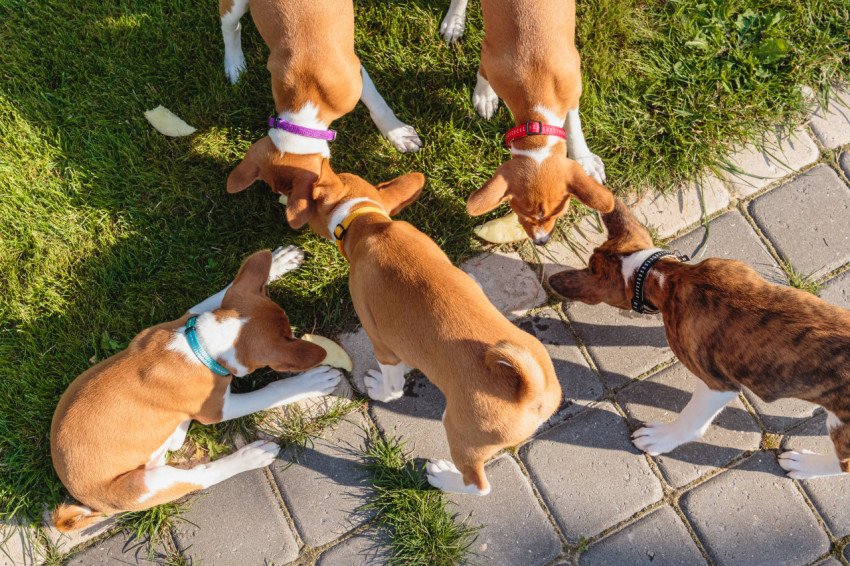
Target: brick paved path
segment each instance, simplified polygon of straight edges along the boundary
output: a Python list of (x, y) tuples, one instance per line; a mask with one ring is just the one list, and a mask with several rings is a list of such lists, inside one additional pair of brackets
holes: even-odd
[[(463, 268), (475, 274), (495, 304), (522, 328), (540, 338), (552, 356), (566, 402), (540, 433), (513, 453), (503, 453), (486, 465), (493, 491), (487, 497), (453, 496), (458, 514), (484, 527), (473, 546), (483, 563), (509, 565), (611, 564), (820, 565), (848, 564), (850, 532), (850, 477), (796, 481), (786, 478), (777, 461), (777, 451), (806, 448), (824, 453), (830, 450), (823, 410), (802, 401), (786, 400), (768, 404), (746, 392), (724, 409), (704, 438), (659, 457), (646, 457), (632, 446), (628, 436), (646, 420), (672, 421), (688, 400), (696, 381), (674, 358), (666, 342), (660, 317), (637, 315), (602, 305), (562, 304), (550, 299), (538, 281), (564, 266), (583, 267), (583, 259), (604, 237), (588, 218), (572, 234), (582, 250), (555, 243), (548, 247), (558, 263), (530, 261), (516, 253), (498, 253), (470, 260)], [(437, 389), (421, 377), (414, 379), (404, 398), (391, 404), (376, 403), (328, 433), (289, 468), (287, 454), (267, 470), (245, 473), (210, 489), (194, 501), (186, 519), (155, 552), (154, 564), (166, 554), (180, 553), (206, 565), (313, 564), (333, 566), (385, 563), (386, 547), (371, 525), (374, 516), (359, 511), (368, 486), (360, 481), (359, 460), (349, 447), (363, 444), (362, 426), (370, 422), (386, 433), (406, 438), (415, 458), (449, 456), (439, 419), (445, 402)], [(768, 155), (746, 147), (732, 157), (733, 165), (757, 177), (726, 175), (680, 189), (675, 196), (634, 203), (638, 216), (685, 254), (743, 260), (772, 282), (788, 284), (781, 260), (825, 283), (820, 295), (826, 300), (850, 309), (850, 110), (834, 106), (828, 114), (820, 110)], [(0, 565), (43, 561), (48, 539), (75, 565), (149, 564), (147, 544), (110, 531), (108, 523), (83, 536), (56, 540), (55, 532), (43, 531), (42, 546), (33, 547), (34, 531), (6, 529), (8, 556), (0, 553)], [(363, 371), (376, 365), (363, 331), (340, 338), (356, 362), (352, 382), (361, 392)], [(705, 245), (700, 194), (710, 219), (710, 237)]]

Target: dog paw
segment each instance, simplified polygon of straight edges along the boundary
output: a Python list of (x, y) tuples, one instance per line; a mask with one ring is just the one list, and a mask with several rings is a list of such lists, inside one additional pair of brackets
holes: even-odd
[(364, 381), (369, 397), (377, 401), (388, 402), (401, 398), (403, 394), (404, 380), (403, 376), (398, 380), (387, 380), (380, 370), (369, 369), (365, 374)]
[(327, 395), (334, 391), (342, 378), (342, 374), (340, 370), (329, 366), (319, 366), (290, 379), (297, 380), (299, 388), (302, 392), (301, 398), (317, 397)]
[(226, 54), (224, 62), (225, 72), (228, 79), (231, 84), (235, 85), (238, 81), (241, 74), (246, 68), (246, 59), (241, 51), (237, 54), (232, 55)]
[(479, 76), (479, 81), (475, 88), (472, 98), (473, 104), (478, 115), (485, 119), (490, 119), (495, 113), (498, 108), (499, 102), (498, 96), (488, 83), (482, 83), (482, 78)]
[(601, 184), (604, 184), (606, 177), (604, 164), (600, 157), (594, 154), (593, 154), (573, 159), (580, 164), (588, 175)]
[(632, 442), (639, 449), (653, 456), (669, 452), (682, 444), (696, 439), (696, 434), (687, 434), (676, 422), (672, 423), (663, 423), (656, 421), (649, 423), (645, 423), (644, 427), (636, 431), (632, 435)]
[(288, 272), (296, 269), (303, 263), (304, 255), (302, 251), (296, 246), (287, 246), (285, 247), (280, 247), (273, 251), (272, 263), (267, 282), (270, 283), (278, 279)]
[(465, 27), (465, 11), (459, 14), (453, 13), (450, 11), (444, 18), (441, 23), (439, 32), (446, 43), (451, 44), (460, 39), (463, 35)]
[(279, 445), (273, 442), (263, 440), (256, 441), (243, 447), (233, 454), (227, 457), (232, 464), (244, 471), (266, 467), (271, 464), (276, 458), (280, 451)]
[(430, 460), (426, 465), (426, 478), (431, 485), (445, 492), (469, 494), (486, 495), (489, 491), (489, 484), (485, 490), (479, 490), (474, 483), (468, 486), (464, 484), (463, 475), (450, 460)]
[(801, 450), (800, 452), (794, 451), (785, 452), (779, 456), (778, 460), (781, 467), (786, 470), (788, 476), (794, 479), (806, 479), (839, 474), (843, 473), (838, 459), (833, 455), (823, 455), (814, 453), (808, 450)]
[(384, 132), (384, 135), (400, 153), (414, 153), (419, 151), (424, 146), (416, 130), (411, 126), (402, 123), (401, 125)]

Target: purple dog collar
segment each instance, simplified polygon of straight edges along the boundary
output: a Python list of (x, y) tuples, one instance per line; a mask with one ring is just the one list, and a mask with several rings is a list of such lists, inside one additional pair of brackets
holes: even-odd
[(269, 127), (282, 130), (305, 137), (334, 141), (336, 137), (336, 131), (330, 130), (320, 130), (303, 127), (286, 121), (282, 119), (271, 116), (269, 119)]

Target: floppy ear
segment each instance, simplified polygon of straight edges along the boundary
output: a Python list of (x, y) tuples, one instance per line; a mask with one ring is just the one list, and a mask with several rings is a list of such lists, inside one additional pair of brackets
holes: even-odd
[(382, 203), (390, 216), (394, 216), (411, 203), (416, 200), (424, 185), (425, 179), (424, 175), (417, 172), (402, 175), (390, 181), (384, 182), (376, 185)]
[(325, 349), (316, 344), (300, 339), (292, 338), (286, 338), (285, 341), (277, 346), (274, 356), (274, 361), (268, 365), (276, 371), (304, 371), (317, 366), (324, 360), (327, 355)]
[(315, 195), (322, 187), (339, 181), (331, 167), (327, 158), (322, 158), (320, 173), (318, 177), (312, 172), (303, 169), (292, 179), (292, 189), (289, 195), (286, 210), (287, 219), (292, 229), (299, 229), (307, 223), (316, 211)]
[(228, 193), (235, 193), (243, 191), (255, 182), (260, 176), (263, 166), (268, 163), (274, 154), (272, 153), (277, 151), (270, 137), (266, 136), (257, 141), (249, 148), (240, 164), (228, 176), (226, 188)]
[(604, 213), (611, 212), (614, 208), (614, 196), (610, 191), (587, 174), (578, 162), (568, 159), (566, 187), (567, 193), (574, 195), (580, 201), (587, 206)]
[(600, 285), (588, 269), (577, 270), (573, 269), (568, 269), (550, 275), (548, 279), (549, 286), (563, 299), (576, 300), (589, 304), (597, 304), (602, 301), (599, 291)]
[(272, 254), (268, 249), (255, 253), (248, 257), (243, 263), (231, 287), (226, 294), (228, 294), (233, 290), (243, 293), (251, 293), (262, 294), (267, 283), (272, 263)]
[(495, 175), (480, 188), (471, 194), (467, 202), (467, 211), (472, 216), (477, 216), (490, 211), (506, 200), (511, 198), (509, 194), (510, 160), (497, 168)]

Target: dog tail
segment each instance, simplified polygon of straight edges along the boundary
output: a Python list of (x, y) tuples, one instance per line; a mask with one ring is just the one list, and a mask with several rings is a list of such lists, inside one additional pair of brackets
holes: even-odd
[(485, 355), (485, 363), (492, 370), (501, 374), (515, 376), (517, 384), (516, 393), (517, 403), (524, 404), (538, 397), (543, 393), (546, 384), (544, 370), (529, 350), (513, 344), (503, 341), (490, 348)]
[(87, 527), (96, 522), (101, 518), (101, 514), (93, 511), (90, 507), (84, 505), (76, 504), (67, 505), (61, 503), (54, 511), (51, 516), (52, 521), (57, 530), (61, 532), (76, 531)]

